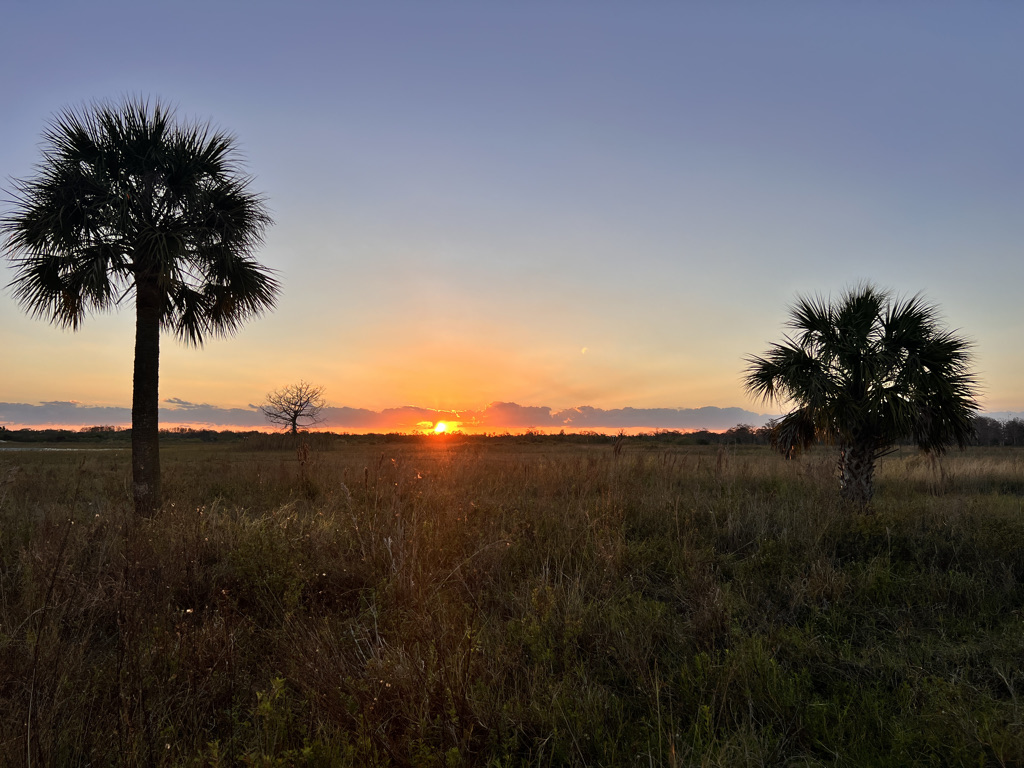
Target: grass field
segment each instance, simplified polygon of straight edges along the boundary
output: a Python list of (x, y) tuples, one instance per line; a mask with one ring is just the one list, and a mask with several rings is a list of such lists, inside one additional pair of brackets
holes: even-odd
[(256, 450), (240, 445), (174, 445), (164, 451), (165, 512), (151, 519), (132, 518), (127, 450), (0, 451), (0, 765), (339, 765), (449, 766), (1022, 765), (1024, 755), (1024, 449), (975, 449), (934, 461), (907, 450), (882, 460), (871, 514), (843, 506), (837, 498), (833, 454), (822, 450), (788, 463), (762, 447), (696, 447), (627, 440), (620, 446), (564, 444), (556, 439), (460, 441), (456, 436), (403, 443), (340, 442), (304, 449)]

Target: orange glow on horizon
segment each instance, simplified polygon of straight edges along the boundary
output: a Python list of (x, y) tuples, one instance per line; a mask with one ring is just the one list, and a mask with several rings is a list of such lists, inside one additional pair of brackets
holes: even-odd
[[(393, 427), (384, 425), (362, 428), (322, 426), (303, 431), (312, 434), (318, 433), (347, 435), (381, 434), (467, 436), (494, 435), (518, 435), (531, 434), (556, 435), (562, 432), (567, 434), (600, 435), (612, 436), (621, 433), (628, 435), (655, 435), (660, 433), (677, 434), (704, 431), (721, 434), (726, 429), (666, 428), (638, 427), (602, 427), (592, 428), (584, 427), (564, 429), (557, 426), (533, 427), (493, 424), (482, 426), (449, 420), (444, 422), (422, 422), (415, 428), (397, 424)], [(281, 434), (281, 430), (266, 426), (219, 424), (209, 424), (190, 422), (165, 422), (160, 424), (161, 431), (173, 431), (184, 428), (198, 431), (250, 433)], [(47, 430), (77, 432), (88, 430), (90, 426), (79, 424), (49, 423), (45, 424), (24, 424), (4, 421), (3, 426), (12, 432), (23, 430), (38, 431)], [(114, 425), (116, 431), (130, 429), (130, 423)], [(0, 432), (0, 443), (10, 442)], [(444, 429), (437, 429), (443, 423)]]

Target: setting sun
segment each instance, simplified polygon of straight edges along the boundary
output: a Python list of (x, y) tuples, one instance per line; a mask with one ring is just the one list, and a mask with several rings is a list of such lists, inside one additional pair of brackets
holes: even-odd
[(438, 434), (446, 432), (448, 428), (446, 422), (437, 422), (434, 428), (434, 432)]

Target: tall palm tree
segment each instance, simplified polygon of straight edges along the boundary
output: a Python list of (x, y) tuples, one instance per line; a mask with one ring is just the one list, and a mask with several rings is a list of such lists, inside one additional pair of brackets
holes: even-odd
[(775, 446), (788, 457), (820, 438), (840, 445), (839, 467), (842, 496), (863, 505), (872, 497), (875, 462), (899, 440), (911, 439), (924, 451), (942, 452), (949, 445), (965, 446), (973, 435), (972, 420), (977, 411), (975, 379), (970, 369), (970, 343), (941, 326), (938, 310), (918, 296), (903, 300), (867, 284), (848, 291), (834, 304), (820, 298), (798, 298), (787, 325), (793, 332), (762, 357), (750, 356), (744, 378), (747, 391), (767, 402), (791, 402), (796, 407), (774, 426)]
[(77, 331), (87, 312), (113, 309), (129, 297), (134, 300), (136, 323), (132, 418), (133, 499), (137, 513), (150, 514), (160, 505), (158, 394), (160, 333), (165, 329), (187, 344), (198, 346), (210, 335), (230, 335), (246, 319), (274, 307), (278, 282), (252, 257), (270, 220), (263, 198), (249, 190), (250, 178), (241, 171), (234, 137), (203, 124), (175, 122), (173, 111), (143, 99), (130, 99), (120, 104), (101, 104), (59, 113), (44, 132), (42, 159), (33, 178), (14, 181), (13, 211), (0, 220), (0, 228), (7, 236), (6, 249), (16, 275), (9, 287), (28, 313)]

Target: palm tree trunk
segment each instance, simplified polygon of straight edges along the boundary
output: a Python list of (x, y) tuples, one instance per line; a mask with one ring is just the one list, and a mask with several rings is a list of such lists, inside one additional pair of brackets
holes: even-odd
[(159, 509), (161, 492), (160, 487), (158, 396), (159, 380), (160, 302), (159, 288), (154, 280), (141, 280), (136, 278), (136, 331), (133, 388), (132, 425), (132, 488), (135, 510), (138, 515), (152, 515)]
[(873, 495), (873, 480), (875, 461), (874, 442), (860, 440), (844, 447), (841, 454), (840, 469), (841, 496), (846, 499), (857, 503), (863, 506), (869, 502)]

